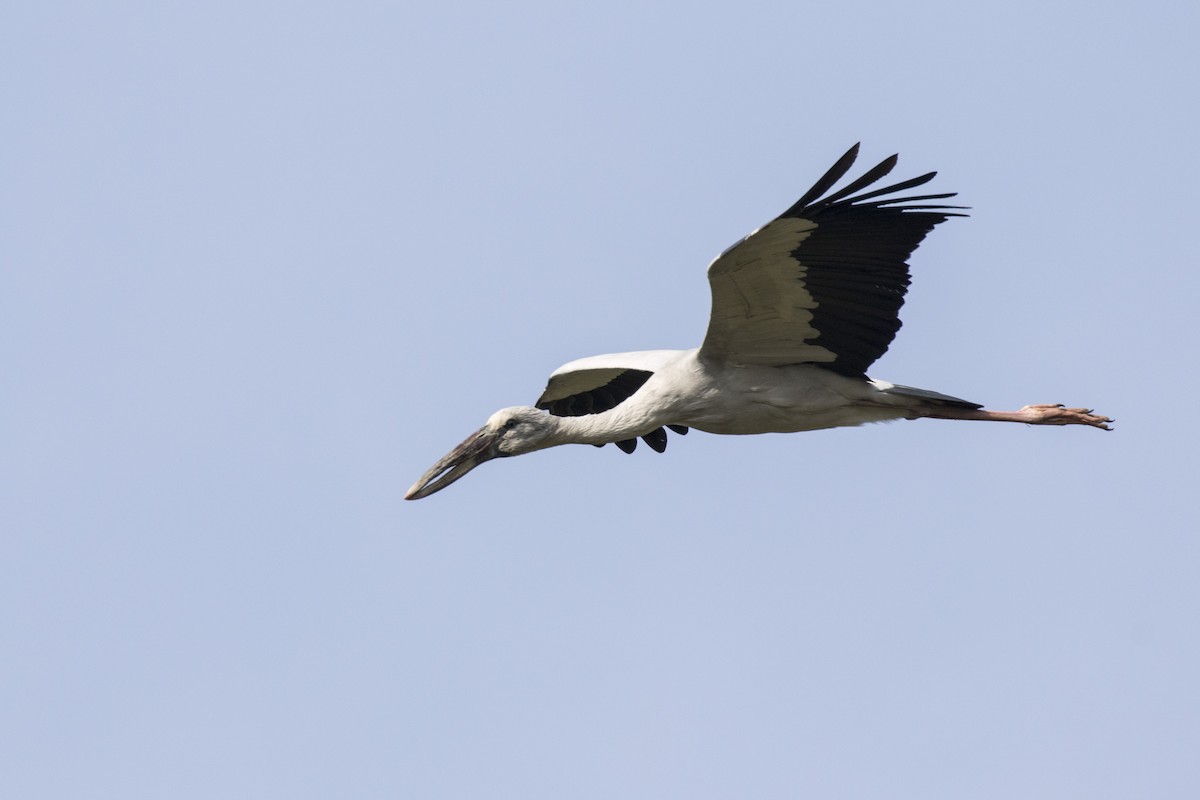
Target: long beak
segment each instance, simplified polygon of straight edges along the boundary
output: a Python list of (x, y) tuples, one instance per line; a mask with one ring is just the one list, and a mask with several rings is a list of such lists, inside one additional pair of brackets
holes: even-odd
[(435, 464), (408, 490), (405, 496), (405, 500), (414, 500), (426, 497), (450, 485), (479, 465), (500, 455), (495, 446), (499, 438), (496, 433), (481, 428)]

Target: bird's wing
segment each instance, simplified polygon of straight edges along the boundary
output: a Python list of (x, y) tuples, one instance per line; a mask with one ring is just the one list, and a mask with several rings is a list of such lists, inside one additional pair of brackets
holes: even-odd
[[(659, 369), (679, 354), (675, 351), (645, 351), (639, 352), (603, 355), (573, 361), (555, 370), (535, 406), (557, 416), (580, 416), (608, 411), (628, 399)], [(665, 430), (660, 428), (643, 435), (643, 440), (659, 453), (665, 451), (667, 438)], [(615, 442), (624, 451), (631, 454), (636, 446), (636, 439)], [(688, 431), (687, 427), (671, 425), (671, 429), (683, 435)]]
[[(678, 354), (674, 351), (643, 351), (639, 352), (609, 354), (584, 358), (569, 362), (555, 370), (551, 375), (547, 386), (537, 403), (537, 407), (547, 409), (553, 404), (560, 403), (572, 397), (593, 392), (615, 381), (628, 388), (616, 387), (613, 401), (607, 407), (584, 413), (598, 413), (613, 407), (630, 396), (652, 374), (660, 369)], [(575, 416), (580, 414), (564, 414), (551, 410), (561, 416)], [(636, 376), (643, 376), (632, 385)], [(631, 376), (622, 379), (625, 374)]]
[(708, 266), (712, 303), (710, 323), (700, 354), (701, 358), (739, 364), (772, 365), (815, 363), (847, 376), (858, 377), (886, 351), (901, 324), (898, 315), (910, 281), (907, 260), (929, 231), (962, 207), (925, 203), (955, 196), (951, 193), (914, 196), (893, 196), (931, 181), (935, 172), (869, 192), (861, 191), (887, 175), (898, 161), (894, 155), (843, 188), (823, 197), (853, 164), (858, 152), (857, 143), (799, 200), (782, 215), (730, 247)]

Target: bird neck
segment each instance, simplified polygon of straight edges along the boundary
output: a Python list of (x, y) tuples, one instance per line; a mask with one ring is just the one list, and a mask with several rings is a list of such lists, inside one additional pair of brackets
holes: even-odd
[(555, 434), (556, 444), (588, 444), (599, 445), (617, 441), (621, 441), (644, 434), (658, 426), (637, 409), (623, 409), (618, 407), (602, 413), (565, 417), (552, 417), (556, 427)]

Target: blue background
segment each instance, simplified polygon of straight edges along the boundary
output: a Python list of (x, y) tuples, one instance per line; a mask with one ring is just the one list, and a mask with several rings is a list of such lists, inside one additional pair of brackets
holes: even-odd
[[(1193, 3), (523, 3), (10, 3), (0, 14), (0, 745), (0, 795), (16, 798), (770, 798), (1187, 798), (1200, 796), (1200, 551), (1196, 507), (1197, 90), (1200, 7)], [(903, 331), (871, 374), (1008, 409), (1040, 401), (1092, 406), (1119, 420), (1117, 431), (924, 421), (786, 436), (673, 438), (666, 455), (571, 446), (489, 465), (418, 504), (400, 499), (413, 480), (497, 408), (535, 401), (553, 367), (586, 354), (698, 345), (708, 317), (707, 261), (788, 206), (852, 143), (862, 139), (862, 169), (899, 150), (899, 179), (937, 168), (936, 188), (957, 191), (973, 216), (943, 224), (917, 253)]]

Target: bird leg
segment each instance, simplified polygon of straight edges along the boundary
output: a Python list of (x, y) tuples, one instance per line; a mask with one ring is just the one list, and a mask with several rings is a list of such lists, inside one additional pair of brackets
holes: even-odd
[(911, 418), (929, 418), (1013, 422), (1035, 425), (1087, 425), (1106, 430), (1113, 430), (1107, 423), (1115, 422), (1110, 418), (1095, 414), (1091, 409), (1077, 408), (1067, 408), (1060, 404), (1038, 404), (1025, 406), (1017, 411), (993, 411), (982, 409), (970, 409), (950, 406), (924, 407), (918, 410)]

